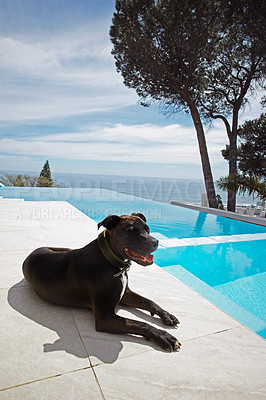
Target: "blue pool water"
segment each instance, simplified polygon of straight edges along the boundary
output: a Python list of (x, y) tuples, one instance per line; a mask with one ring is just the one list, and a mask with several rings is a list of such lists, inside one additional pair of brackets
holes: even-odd
[(161, 267), (165, 267), (171, 265), (179, 264), (191, 273), (212, 287), (224, 284), (248, 277), (266, 272), (265, 264), (266, 256), (266, 241), (262, 240), (255, 241), (228, 243), (221, 243), (204, 245), (177, 247), (156, 250), (156, 261)]
[[(132, 212), (141, 212), (146, 215), (152, 234), (158, 238), (163, 245), (155, 252), (155, 262), (163, 268), (235, 318), (266, 339), (266, 296), (265, 292), (266, 276), (266, 227), (233, 220), (180, 207), (139, 198), (103, 189), (57, 188), (15, 188), (0, 188), (0, 196), (38, 201), (65, 200), (98, 222), (110, 214), (128, 214)], [(186, 238), (186, 243), (177, 241)]]
[(265, 338), (266, 338), (266, 266), (266, 240), (251, 240), (251, 241), (228, 243), (222, 243), (162, 249), (157, 249), (155, 262), (166, 270), (222, 309), (239, 321)]
[(93, 219), (98, 222), (105, 218), (108, 214), (118, 214), (116, 215), (128, 214), (132, 212), (140, 212), (144, 213), (150, 226), (154, 232), (158, 232), (168, 238), (181, 238), (204, 237), (222, 235), (233, 235), (242, 234), (265, 233), (266, 228), (261, 226), (238, 221), (234, 221), (226, 218), (200, 212), (193, 210), (141, 198), (104, 189), (72, 188), (36, 188), (14, 187), (2, 187), (0, 190), (0, 196), (12, 198), (21, 198), (25, 200), (42, 201), (59, 201), (63, 200), (67, 201)]

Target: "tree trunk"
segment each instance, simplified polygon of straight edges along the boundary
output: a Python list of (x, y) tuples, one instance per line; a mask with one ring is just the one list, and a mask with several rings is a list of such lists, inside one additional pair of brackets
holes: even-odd
[[(230, 138), (230, 143), (229, 164), (229, 177), (233, 178), (237, 173), (237, 143), (236, 136)], [(227, 210), (230, 211), (235, 212), (236, 202), (236, 192), (231, 190), (228, 190), (227, 195)]]
[(208, 154), (205, 136), (204, 131), (200, 117), (197, 109), (193, 101), (190, 99), (188, 102), (189, 107), (196, 131), (201, 159), (202, 166), (204, 178), (205, 186), (207, 194), (209, 205), (212, 208), (218, 208), (215, 190), (212, 173)]
[[(238, 110), (234, 109), (233, 114), (232, 129), (229, 136), (230, 153), (229, 151), (229, 179), (230, 177), (234, 178), (234, 177), (237, 173), (237, 138), (238, 116)], [(235, 212), (236, 204), (236, 191), (228, 190), (227, 195), (227, 210), (233, 212)]]

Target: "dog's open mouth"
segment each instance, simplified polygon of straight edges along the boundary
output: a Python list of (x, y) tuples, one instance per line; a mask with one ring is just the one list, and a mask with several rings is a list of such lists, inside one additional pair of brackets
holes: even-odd
[(129, 249), (125, 248), (124, 250), (127, 256), (132, 260), (142, 265), (149, 265), (153, 263), (154, 259), (154, 255), (151, 254), (143, 255), (138, 254), (133, 251)]

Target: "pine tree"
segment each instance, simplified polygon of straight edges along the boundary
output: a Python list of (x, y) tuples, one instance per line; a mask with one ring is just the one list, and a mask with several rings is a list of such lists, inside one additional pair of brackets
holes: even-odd
[(110, 36), (113, 47), (112, 53), (115, 59), (117, 71), (121, 73), (126, 86), (135, 89), (140, 98), (140, 104), (146, 106), (154, 102), (159, 102), (164, 112), (171, 115), (176, 112), (183, 111), (190, 113), (195, 127), (199, 147), (206, 190), (210, 207), (217, 208), (217, 202), (203, 125), (199, 112), (199, 107), (206, 88), (205, 75), (206, 63), (208, 59), (212, 59), (217, 39), (216, 31), (219, 24), (219, 14), (220, 10), (213, 1), (209, 0), (180, 1), (176, 0), (144, 0), (140, 1), (116, 0), (116, 9), (110, 30)]
[(49, 162), (47, 159), (44, 165), (40, 174), (40, 177), (47, 178), (47, 179), (51, 179), (51, 173), (50, 169)]
[(44, 165), (39, 177), (38, 180), (37, 186), (42, 187), (50, 187), (54, 186), (54, 183), (51, 177), (51, 173), (49, 164), (48, 160), (47, 160)]

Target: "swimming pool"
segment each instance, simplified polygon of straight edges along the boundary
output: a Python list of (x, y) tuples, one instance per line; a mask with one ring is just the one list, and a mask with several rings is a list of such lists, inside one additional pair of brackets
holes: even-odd
[(98, 222), (110, 214), (128, 214), (132, 212), (141, 212), (146, 215), (152, 234), (160, 240), (160, 247), (155, 254), (155, 263), (192, 288), (223, 310), (266, 339), (266, 296), (265, 292), (266, 276), (266, 227), (234, 220), (185, 208), (134, 197), (105, 189), (71, 188), (15, 188), (0, 188), (0, 196), (12, 198), (20, 198), (37, 201), (65, 200)]

